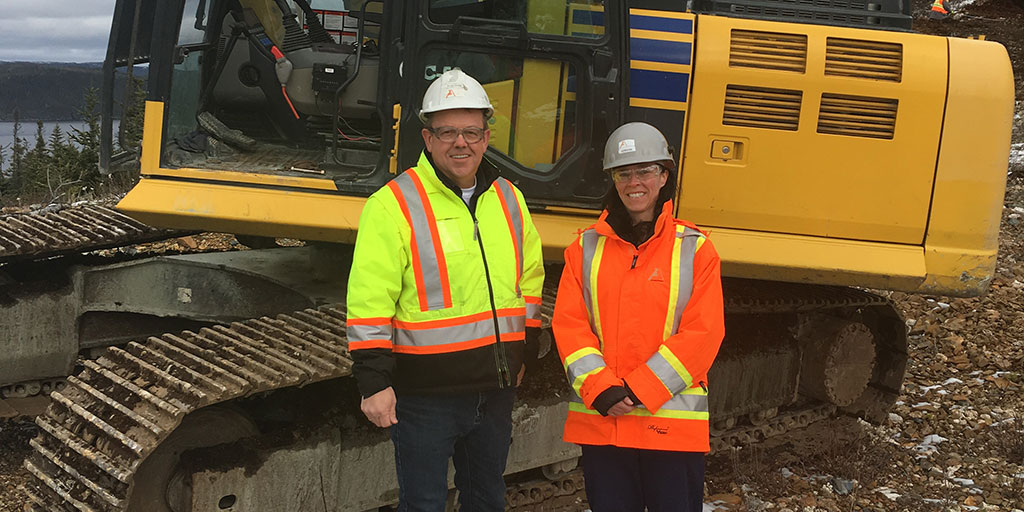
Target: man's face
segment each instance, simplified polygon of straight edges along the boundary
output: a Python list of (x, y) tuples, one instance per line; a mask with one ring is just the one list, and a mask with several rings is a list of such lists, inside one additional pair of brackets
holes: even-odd
[[(486, 125), (482, 111), (475, 109), (452, 109), (433, 113), (430, 118), (430, 127), (421, 130), (426, 149), (430, 154), (437, 168), (456, 183), (461, 188), (468, 188), (474, 185), (475, 176), (489, 142), (490, 132)], [(460, 132), (453, 141), (445, 142), (436, 134), (450, 129), (460, 130), (471, 129), (483, 130), (483, 137), (478, 141), (470, 144)]]

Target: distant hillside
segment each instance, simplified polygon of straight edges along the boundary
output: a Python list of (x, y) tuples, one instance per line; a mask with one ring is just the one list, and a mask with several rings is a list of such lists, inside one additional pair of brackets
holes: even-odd
[[(0, 62), (0, 121), (12, 121), (15, 108), (19, 110), (20, 117), (23, 122), (39, 120), (49, 121), (60, 120), (78, 120), (77, 110), (80, 109), (86, 89), (93, 87), (98, 90), (102, 84), (102, 63), (46, 63), (24, 62)], [(136, 68), (136, 74), (145, 76), (146, 68)]]

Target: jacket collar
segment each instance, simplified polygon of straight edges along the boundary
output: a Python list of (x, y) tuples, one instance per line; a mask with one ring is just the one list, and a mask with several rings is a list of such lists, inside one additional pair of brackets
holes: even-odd
[[(424, 172), (419, 173), (421, 180), (429, 180), (434, 188), (448, 188), (461, 203), (461, 189), (447, 176), (436, 168), (429, 152), (423, 150), (416, 167)], [(475, 210), (477, 199), (489, 188), (498, 176), (498, 172), (493, 164), (484, 158), (478, 168), (476, 175), (476, 187), (469, 203), (470, 212)]]
[[(671, 227), (673, 233), (675, 220), (673, 214), (673, 200), (666, 200), (663, 205), (660, 213), (656, 221), (654, 232), (652, 236), (639, 247), (642, 247), (652, 240), (660, 237), (663, 232)], [(594, 227), (598, 234), (621, 241), (624, 243), (628, 243), (618, 235), (606, 220), (610, 212), (606, 208), (602, 212), (597, 222)]]

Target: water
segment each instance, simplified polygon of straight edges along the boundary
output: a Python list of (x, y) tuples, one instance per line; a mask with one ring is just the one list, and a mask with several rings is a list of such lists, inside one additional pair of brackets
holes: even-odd
[[(86, 123), (79, 121), (52, 121), (43, 123), (43, 131), (44, 137), (49, 144), (49, 138), (55, 126), (59, 125), (66, 138), (73, 128), (77, 128), (83, 131), (86, 127)], [(0, 149), (4, 150), (5, 162), (9, 157), (13, 138), (14, 122), (0, 122)], [(35, 146), (36, 132), (36, 121), (21, 122), (19, 137), (24, 140), (29, 151)], [(114, 122), (114, 130), (117, 130), (117, 121)]]

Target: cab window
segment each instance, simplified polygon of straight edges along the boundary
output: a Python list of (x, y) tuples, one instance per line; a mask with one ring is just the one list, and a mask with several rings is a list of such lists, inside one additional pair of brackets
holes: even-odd
[(461, 16), (508, 21), (522, 22), (531, 33), (562, 35), (583, 38), (599, 38), (603, 36), (605, 25), (603, 0), (558, 1), (544, 0), (520, 0), (516, 1), (482, 0), (430, 0), (429, 17), (432, 22), (439, 24), (452, 24)]
[(558, 160), (573, 148), (577, 130), (576, 115), (576, 71), (571, 64), (555, 60), (536, 59), (450, 50), (436, 50), (428, 53), (423, 77), (429, 82), (447, 70), (457, 67), (475, 78), (483, 85), (495, 110), (489, 124), (491, 132), (490, 148), (509, 157), (529, 172), (547, 175)]

